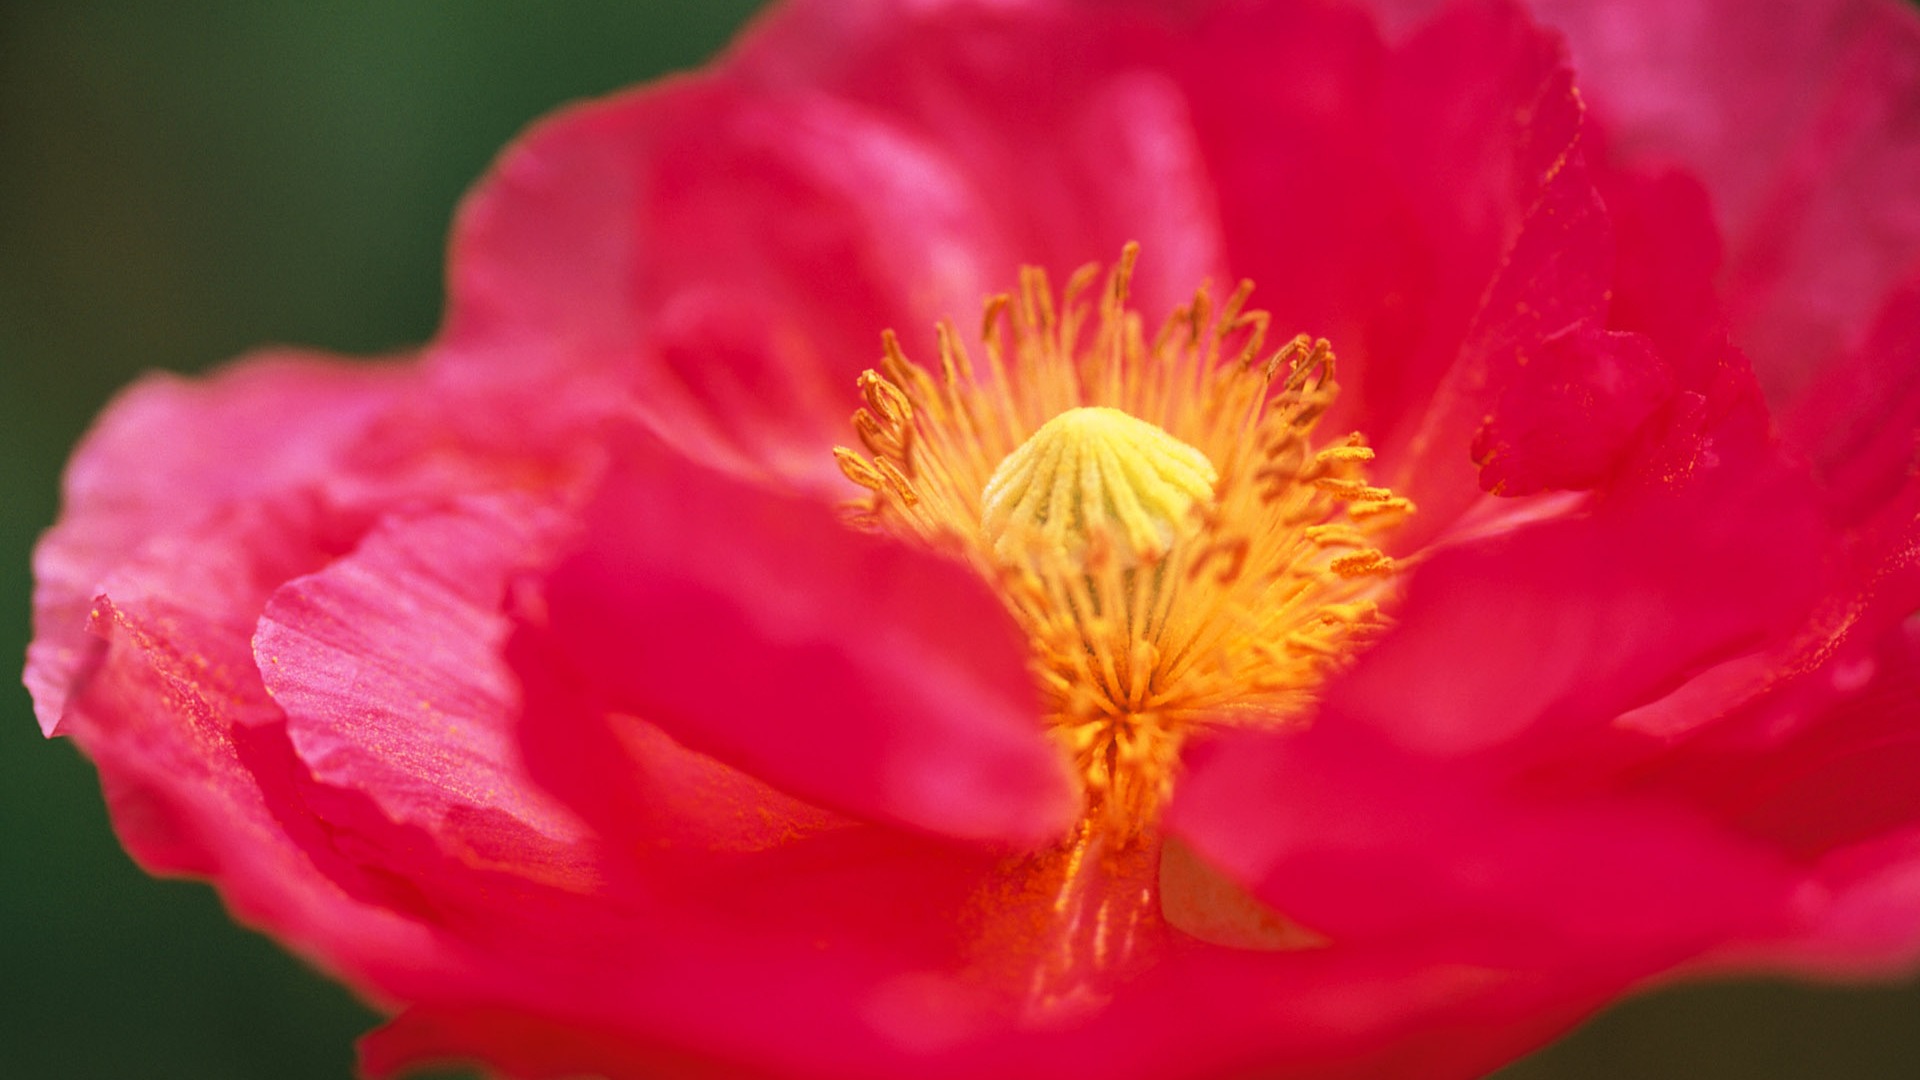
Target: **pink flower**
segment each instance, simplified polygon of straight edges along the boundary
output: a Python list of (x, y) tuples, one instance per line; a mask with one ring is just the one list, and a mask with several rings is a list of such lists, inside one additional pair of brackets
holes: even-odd
[(511, 148), (460, 215), (445, 328), (415, 359), (376, 365), (269, 354), (196, 382), (156, 375), (121, 396), (73, 458), (62, 519), (41, 543), (29, 684), (47, 732), (73, 735), (97, 763), (124, 843), (149, 870), (210, 878), (237, 912), (396, 1012), (363, 1049), (370, 1072), (462, 1056), (517, 1076), (1471, 1076), (1493, 1067), (1648, 981), (1738, 969), (1865, 977), (1909, 970), (1920, 951), (1920, 204), (1920, 19), (1891, 1), (1825, 0), (1761, 21), (1733, 1), (1342, 4), (807, 2), (775, 10), (708, 71), (562, 113)]

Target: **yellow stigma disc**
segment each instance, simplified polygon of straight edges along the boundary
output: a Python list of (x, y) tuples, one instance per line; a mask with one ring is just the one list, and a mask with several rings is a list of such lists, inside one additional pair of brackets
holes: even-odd
[(1076, 407), (1051, 418), (1002, 461), (982, 491), (982, 529), (995, 554), (1011, 561), (1040, 545), (1083, 562), (1090, 547), (1106, 543), (1125, 566), (1159, 561), (1175, 543), (1191, 536), (1200, 528), (1195, 508), (1210, 502), (1218, 476), (1207, 456), (1158, 427), (1112, 407)]

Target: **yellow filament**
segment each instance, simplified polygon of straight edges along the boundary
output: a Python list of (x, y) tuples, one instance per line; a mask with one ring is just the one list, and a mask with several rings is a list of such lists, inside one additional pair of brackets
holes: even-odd
[(1357, 433), (1321, 446), (1312, 433), (1337, 394), (1331, 346), (1303, 335), (1266, 351), (1267, 314), (1244, 308), (1253, 286), (1244, 282), (1217, 308), (1204, 286), (1150, 336), (1126, 300), (1137, 248), (1130, 244), (1095, 299), (1088, 299), (1100, 268), (1082, 267), (1057, 295), (1040, 269), (1023, 270), (1017, 292), (987, 300), (977, 358), (950, 323), (938, 327), (938, 364), (928, 369), (909, 360), (889, 331), (880, 364), (858, 380), (864, 404), (853, 417), (862, 450), (836, 449), (842, 472), (868, 494), (850, 508), (854, 522), (959, 553), (993, 583), (1028, 636), (1050, 726), (1080, 766), (1091, 820), (1120, 844), (1150, 828), (1174, 781), (1180, 747), (1191, 732), (1212, 724), (1285, 724), (1300, 718), (1318, 685), (1384, 622), (1378, 603), (1396, 568), (1378, 544), (1413, 506), (1364, 476), (1374, 454)]

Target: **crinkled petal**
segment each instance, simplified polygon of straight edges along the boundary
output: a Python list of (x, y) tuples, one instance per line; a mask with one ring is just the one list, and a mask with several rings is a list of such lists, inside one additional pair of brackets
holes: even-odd
[[(1898, 0), (1819, 0), (1780, 7), (1761, 19), (1741, 0), (1682, 0), (1672, 3), (1603, 4), (1571, 0), (1532, 0), (1538, 18), (1566, 35), (1581, 85), (1622, 160), (1656, 166), (1677, 164), (1700, 176), (1710, 193), (1729, 254), (1723, 280), (1731, 294), (1737, 343), (1750, 354), (1771, 401), (1782, 405), (1807, 389), (1852, 347), (1890, 294), (1920, 261), (1920, 192), (1910, 180), (1920, 169), (1920, 16)], [(1437, 0), (1367, 0), (1394, 32), (1404, 36), (1441, 6)]]
[(385, 520), (353, 553), (276, 589), (253, 637), (253, 650), (267, 691), (286, 713), (288, 737), (317, 780), (336, 789), (361, 793), (395, 822), (425, 830), (477, 865), (503, 866), (537, 879), (566, 874), (580, 827), (529, 783), (514, 754), (513, 727), (521, 704), (499, 650), (511, 625), (501, 609), (510, 576), (540, 563), (560, 524), (552, 510), (523, 498), (475, 499), (432, 514)]
[(1765, 940), (1734, 943), (1729, 949), (1736, 961), (1792, 965), (1831, 975), (1884, 972), (1912, 962), (1920, 948), (1920, 936), (1913, 933), (1911, 859), (1920, 830), (1920, 799), (1902, 778), (1914, 768), (1913, 703), (1920, 694), (1920, 626), (1912, 618), (1920, 600), (1920, 484), (1914, 481), (1892, 507), (1896, 518), (1854, 537), (1856, 563), (1800, 633), (1765, 652), (1730, 663), (1665, 700), (1621, 718), (1620, 723), (1658, 737), (1612, 766), (1600, 766), (1593, 786), (1653, 795), (1710, 816), (1730, 832), (1790, 858), (1804, 875), (1792, 926)]
[[(1604, 323), (1612, 262), (1612, 228), (1577, 149), (1570, 144), (1543, 187), (1474, 318), (1458, 358), (1435, 390), (1433, 403), (1410, 440), (1391, 459), (1396, 470), (1393, 487), (1414, 494), (1424, 513), (1418, 531), (1430, 537), (1471, 501), (1472, 444), (1503, 388), (1516, 380), (1531, 355), (1551, 352), (1553, 342), (1579, 337), (1607, 342), (1595, 336)], [(1520, 390), (1520, 402), (1539, 407)], [(1473, 487), (1495, 487), (1480, 477)], [(1651, 365), (1644, 360), (1631, 366), (1641, 370)]]
[(1644, 423), (1674, 392), (1672, 371), (1643, 337), (1581, 326), (1547, 339), (1520, 357), (1525, 362), (1513, 374), (1471, 445), (1483, 488), (1499, 495), (1523, 495), (1551, 489), (1581, 490), (1596, 487), (1612, 476)]
[[(1154, 244), (1156, 255), (1137, 285), (1149, 308), (1164, 308), (1220, 267), (1213, 199), (1178, 88), (1162, 76), (1123, 65), (1104, 21), (1088, 13), (844, 6), (813, 1), (773, 12), (707, 72), (572, 110), (539, 127), (513, 148), (465, 205), (455, 239), (445, 362), (486, 367), (509, 355), (520, 368), (559, 368), (611, 389), (607, 405), (638, 413), (672, 446), (723, 467), (774, 472), (816, 487), (840, 483), (829, 449), (846, 438), (855, 375), (878, 359), (881, 330), (896, 329), (913, 353), (931, 355), (934, 323), (946, 317), (970, 326), (987, 295), (1012, 286), (1018, 266), (1033, 262), (1062, 275), (1091, 260), (1110, 260), (1129, 239)], [(1058, 39), (1084, 37), (1086, 47), (1059, 51)]]
[(1594, 793), (1584, 776), (1602, 769), (1618, 713), (1662, 696), (1699, 671), (1784, 634), (1808, 616), (1819, 583), (1797, 573), (1823, 540), (1809, 494), (1798, 484), (1737, 478), (1728, 488), (1699, 488), (1692, 499), (1616, 504), (1589, 518), (1550, 522), (1435, 556), (1416, 572), (1392, 632), (1331, 687), (1311, 730), (1301, 734), (1224, 736), (1192, 771), (1171, 812), (1173, 832), (1269, 904), (1324, 935), (1388, 939), (1463, 961), (1522, 963), (1528, 954), (1606, 970), (1615, 962), (1651, 973), (1706, 949), (1723, 935), (1758, 934), (1781, 918), (1791, 882), (1776, 852), (1731, 837), (1709, 817), (1656, 798)]
[[(117, 829), (130, 852), (151, 871), (211, 878), (242, 920), (265, 928), (377, 997), (408, 998), (455, 977), (460, 948), (435, 932), (436, 904), (422, 892), (447, 833), (486, 836), (499, 822), (471, 815), (436, 837), (403, 833), (355, 793), (315, 783), (255, 665), (251, 639), (275, 590), (352, 552), (385, 509), (452, 482), (478, 483), (490, 470), (419, 420), (406, 397), (420, 388), (413, 369), (275, 356), (230, 368), (201, 382), (159, 377), (131, 391), (104, 416), (68, 475), (65, 518), (41, 545), (46, 567), (35, 614), (44, 629), (31, 671), (69, 732), (99, 767)], [(562, 493), (552, 471), (528, 461), (491, 477), (499, 485), (540, 475)], [(90, 645), (68, 650), (59, 629), (75, 608)], [(378, 820), (378, 841), (340, 825)], [(413, 878), (394, 871), (409, 856)]]
[(216, 879), (235, 914), (381, 994), (408, 996), (451, 964), (442, 944), (418, 920), (408, 890), (342, 856), (304, 803), (305, 774), (251, 662), (246, 638), (271, 585), (327, 557), (311, 548), (316, 522), (298, 505), (233, 509), (192, 531), (152, 541), (102, 583), (90, 627), (103, 643), (88, 678), (69, 703), (64, 728), (97, 764), (119, 837), (148, 871)]
[[(1364, 10), (1330, 5), (1215, 6), (1199, 26), (1203, 39), (1186, 81), (1219, 185), (1234, 269), (1257, 282), (1279, 330), (1326, 335), (1341, 358), (1342, 397), (1328, 424), (1359, 427), (1380, 450), (1390, 484), (1422, 506), (1415, 529), (1424, 536), (1440, 530), (1480, 495), (1467, 446), (1518, 357), (1579, 326), (1603, 327), (1612, 257), (1612, 232), (1580, 155), (1581, 110), (1560, 45), (1513, 4), (1472, 3), (1455, 6), (1405, 40), (1386, 45)], [(1239, 63), (1221, 62), (1245, 49), (1258, 50)]]
[(64, 516), (35, 549), (35, 634), (25, 675), (44, 732), (55, 733), (76, 682), (84, 680), (99, 646), (86, 632), (88, 612), (104, 578), (154, 537), (185, 530), (245, 500), (323, 473), (394, 398), (403, 379), (400, 370), (300, 354), (268, 354), (234, 365), (206, 382), (155, 374), (126, 391), (110, 406), (75, 453), (64, 481)]
[(585, 543), (546, 580), (548, 652), (567, 657), (612, 707), (646, 718), (682, 742), (801, 797), (861, 816), (977, 839), (1035, 843), (1063, 834), (1078, 801), (1061, 754), (1041, 734), (1023, 637), (975, 571), (953, 559), (851, 531), (824, 504), (756, 488), (672, 455), (649, 440), (635, 440), (586, 515)]
[(1621, 5), (1544, 0), (1536, 5), (1543, 20), (1566, 32), (1583, 87), (1624, 157), (1681, 162), (1706, 180), (1728, 240), (1728, 273), (1737, 342), (1750, 354), (1772, 401), (1785, 402), (1809, 387), (1853, 346), (1894, 289), (1920, 261), (1920, 136), (1920, 18), (1910, 5), (1883, 0), (1828, 0), (1790, 5), (1756, 19), (1752, 5), (1730, 0)]

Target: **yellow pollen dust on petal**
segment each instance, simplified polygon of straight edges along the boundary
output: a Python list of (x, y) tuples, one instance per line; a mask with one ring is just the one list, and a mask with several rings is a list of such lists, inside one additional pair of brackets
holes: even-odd
[(867, 493), (849, 507), (853, 523), (952, 552), (970, 562), (994, 586), (1028, 639), (1049, 727), (1078, 766), (1088, 815), (1081, 835), (1116, 851), (1152, 830), (1177, 778), (1180, 749), (1194, 733), (1213, 727), (1299, 723), (1319, 686), (1385, 623), (1380, 607), (1397, 569), (1381, 541), (1413, 508), (1407, 500), (1368, 481), (1374, 452), (1357, 432), (1325, 443), (1314, 432), (1337, 394), (1331, 345), (1304, 335), (1267, 348), (1268, 315), (1248, 308), (1250, 282), (1216, 305), (1205, 285), (1152, 331), (1127, 301), (1137, 246), (1129, 245), (1100, 288), (1100, 267), (1083, 267), (1058, 291), (1037, 267), (1023, 270), (1016, 291), (988, 299), (974, 345), (949, 323), (938, 326), (935, 363), (912, 362), (891, 332), (883, 334), (884, 357), (857, 383), (863, 402), (852, 418), (860, 446), (834, 451), (844, 474)]

